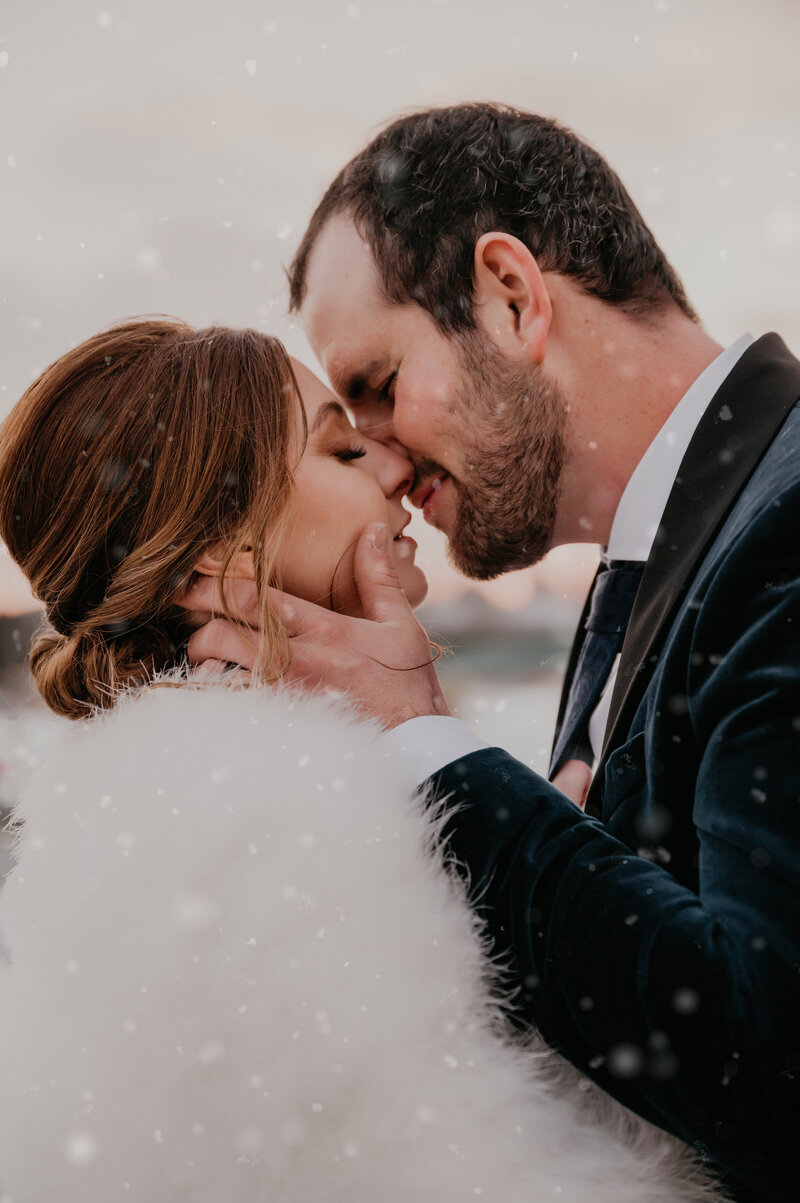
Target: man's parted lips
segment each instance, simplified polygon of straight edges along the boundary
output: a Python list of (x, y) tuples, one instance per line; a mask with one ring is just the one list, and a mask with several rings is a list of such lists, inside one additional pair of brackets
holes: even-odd
[(439, 465), (429, 461), (415, 466), (415, 479), (411, 490), (408, 495), (410, 502), (417, 508), (422, 509), (432, 494), (437, 491), (450, 474)]

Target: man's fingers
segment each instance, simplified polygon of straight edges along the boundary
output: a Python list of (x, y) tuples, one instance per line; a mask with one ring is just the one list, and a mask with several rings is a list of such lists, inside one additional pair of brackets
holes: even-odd
[(249, 628), (238, 626), (224, 619), (213, 619), (193, 633), (187, 646), (188, 659), (196, 665), (209, 660), (220, 661), (239, 665), (252, 670), (257, 660), (258, 649), (257, 634)]
[(251, 678), (251, 671), (241, 668), (231, 671), (228, 663), (224, 661), (210, 658), (197, 665), (191, 674), (194, 679), (212, 680), (224, 678), (224, 684), (249, 682)]
[(364, 614), (367, 618), (380, 622), (396, 621), (413, 618), (413, 614), (400, 584), (396, 569), (390, 554), (391, 531), (387, 524), (373, 524), (361, 536), (356, 547), (354, 562), (354, 573)]
[(183, 594), (176, 598), (176, 604), (188, 610), (214, 614), (225, 614), (239, 622), (256, 628), (260, 627), (260, 607), (255, 582), (250, 580), (237, 578), (226, 580), (223, 596), (222, 584), (218, 577), (199, 576)]
[(341, 632), (341, 624), (346, 621), (342, 616), (337, 615), (317, 604), (303, 600), (269, 586), (268, 591), (270, 604), (291, 638), (307, 636), (317, 642), (324, 642), (335, 635), (337, 628)]
[[(199, 615), (224, 615), (238, 623), (256, 629), (261, 628), (261, 609), (255, 582), (237, 578), (226, 583), (224, 598), (219, 578), (200, 575), (185, 593), (176, 598), (176, 604)], [(268, 591), (270, 604), (291, 636), (295, 636), (310, 632), (324, 633), (329, 623), (331, 613), (316, 605), (270, 587)]]
[(228, 667), (227, 662), (213, 658), (209, 658), (199, 663), (193, 670), (191, 675), (195, 678), (214, 678), (223, 673)]
[[(254, 581), (233, 579), (226, 587), (224, 598), (217, 578), (202, 576), (182, 595), (175, 600), (190, 613), (190, 621), (201, 621), (205, 615), (224, 615), (233, 620), (232, 624), (222, 619), (213, 619), (198, 629), (190, 642), (190, 650), (202, 656), (219, 659), (234, 659), (215, 649), (230, 647), (229, 627), (259, 631), (261, 627), (261, 609)], [(269, 586), (268, 593), (270, 604), (291, 638), (306, 637), (313, 642), (324, 643), (341, 633), (341, 623), (346, 620), (317, 605)], [(253, 636), (249, 641), (255, 647), (257, 637)]]

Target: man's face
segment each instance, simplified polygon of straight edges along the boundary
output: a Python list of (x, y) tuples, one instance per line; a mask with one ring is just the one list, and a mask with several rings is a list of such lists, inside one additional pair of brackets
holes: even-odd
[(416, 473), (411, 499), (428, 521), (448, 535), (451, 560), (464, 575), (483, 580), (537, 562), (552, 545), (560, 480), (565, 456), (566, 405), (558, 388), (536, 364), (507, 360), (481, 328), (459, 338), (447, 338), (424, 309), (414, 304), (390, 305), (383, 299), (370, 250), (350, 220), (336, 216), (323, 229), (311, 257), (301, 318), (312, 346), (333, 385), (351, 409), (360, 430), (389, 443), (395, 443), (412, 458)]

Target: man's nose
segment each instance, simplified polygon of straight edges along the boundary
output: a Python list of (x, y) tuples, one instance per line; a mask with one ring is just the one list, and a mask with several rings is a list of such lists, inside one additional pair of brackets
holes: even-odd
[(414, 465), (411, 461), (408, 449), (396, 436), (391, 420), (386, 420), (386, 416), (381, 416), (381, 421), (377, 423), (372, 422), (359, 414), (356, 418), (356, 426), (358, 433), (365, 435), (373, 443), (378, 443), (391, 451), (396, 455), (401, 456), (409, 466), (410, 474), (414, 477)]
[(408, 457), (408, 449), (397, 439), (394, 428), (392, 407), (382, 403), (374, 405), (367, 404), (359, 406), (358, 410), (355, 414), (355, 424), (360, 433), (375, 441), (388, 446), (403, 456)]

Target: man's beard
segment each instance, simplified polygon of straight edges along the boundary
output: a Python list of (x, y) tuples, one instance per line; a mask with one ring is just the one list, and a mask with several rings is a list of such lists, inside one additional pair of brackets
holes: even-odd
[(537, 364), (511, 364), (483, 334), (467, 338), (463, 358), (463, 390), (454, 403), (452, 416), (466, 434), (462, 441), (465, 469), (463, 478), (456, 482), (458, 501), (455, 523), (449, 538), (449, 556), (456, 569), (472, 579), (485, 580), (538, 563), (552, 546), (560, 482), (565, 460), (566, 397)]

